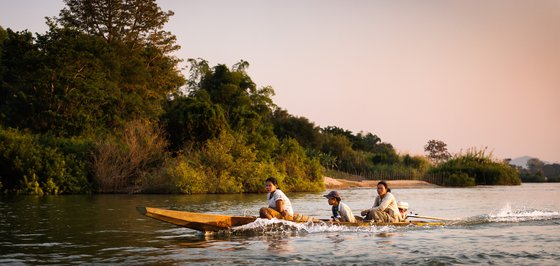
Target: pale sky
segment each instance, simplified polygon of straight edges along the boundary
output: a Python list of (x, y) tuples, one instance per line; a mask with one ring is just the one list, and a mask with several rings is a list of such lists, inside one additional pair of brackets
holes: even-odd
[[(220, 63), (230, 66), (242, 59), (250, 63), (249, 74), (259, 87), (271, 85), (276, 92), (275, 103), (292, 114), (305, 117), (319, 126), (337, 126), (356, 132), (371, 132), (392, 145), (401, 153), (424, 154), (423, 147), (430, 139), (443, 140), (452, 153), (474, 147), (486, 147), (498, 158), (513, 158), (528, 155), (550, 162), (560, 162), (560, 1), (489, 1), (485, 0), (453, 1), (345, 1), (303, 0), (287, 1), (239, 0), (159, 1), (162, 9), (176, 12), (165, 28), (176, 35), (181, 48), (178, 58), (204, 58), (214, 65)], [(0, 0), (0, 25), (5, 28), (43, 33), (47, 30), (44, 17), (57, 16), (63, 5), (62, 0)]]

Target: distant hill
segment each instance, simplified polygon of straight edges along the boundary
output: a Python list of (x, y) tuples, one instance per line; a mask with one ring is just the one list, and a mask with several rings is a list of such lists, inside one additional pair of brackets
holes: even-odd
[(530, 159), (535, 158), (537, 157), (525, 156), (521, 156), (523, 157), (518, 157), (511, 160), (510, 163), (512, 165), (520, 166), (524, 168), (527, 168), (527, 161)]

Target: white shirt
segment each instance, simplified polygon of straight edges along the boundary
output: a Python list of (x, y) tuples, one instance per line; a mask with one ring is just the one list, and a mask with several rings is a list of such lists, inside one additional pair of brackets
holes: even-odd
[(341, 217), (343, 221), (347, 222), (351, 222), (355, 223), (356, 221), (356, 220), (349, 206), (341, 202), (339, 202), (338, 208), (338, 212)]
[(277, 189), (273, 192), (272, 198), (270, 195), (272, 193), (268, 193), (267, 196), (269, 208), (277, 209), (276, 208), (276, 201), (278, 200), (282, 200), (283, 202), (284, 211), (286, 211), (291, 217), (294, 214), (291, 203), (289, 199), (281, 190)]
[(398, 221), (402, 220), (402, 216), (400, 214), (395, 197), (389, 192), (388, 191), (383, 199), (379, 196), (376, 197), (374, 204), (371, 209), (373, 211), (383, 211), (388, 213), (392, 216)]

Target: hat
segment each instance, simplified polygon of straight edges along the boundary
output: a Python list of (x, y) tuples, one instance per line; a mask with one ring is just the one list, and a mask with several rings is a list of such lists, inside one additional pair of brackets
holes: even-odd
[(330, 192), (326, 195), (323, 196), (327, 198), (329, 199), (332, 198), (339, 198), (339, 199), (341, 198), (338, 192), (336, 191), (332, 191)]
[(406, 202), (399, 201), (397, 204), (398, 208), (406, 210), (409, 208), (409, 204)]

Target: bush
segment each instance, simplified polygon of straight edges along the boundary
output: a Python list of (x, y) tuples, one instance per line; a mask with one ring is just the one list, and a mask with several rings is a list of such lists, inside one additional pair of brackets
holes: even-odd
[(185, 160), (181, 157), (180, 157), (170, 161), (160, 174), (155, 174), (147, 176), (142, 184), (143, 184), (141, 191), (145, 193), (172, 193), (195, 194), (202, 194), (208, 192), (208, 185), (206, 181), (206, 175), (200, 169), (195, 169)]
[(454, 174), (453, 180), (463, 180), (464, 176), (461, 175), (465, 173), (468, 177), (472, 177), (477, 185), (520, 185), (521, 183), (517, 170), (502, 161), (496, 161), (492, 160), (491, 156), (487, 156), (483, 151), (468, 151), (465, 155), (459, 154), (452, 159), (429, 170), (429, 173), (434, 174), (442, 174), (449, 181)]
[(279, 174), (273, 163), (266, 161), (262, 161), (257, 156), (258, 152), (253, 145), (247, 145), (244, 135), (224, 132), (216, 139), (208, 140), (201, 152), (194, 156), (193, 159), (198, 161), (198, 165), (202, 167), (210, 181), (211, 193), (251, 192), (258, 192), (264, 190), (264, 181), (271, 176), (278, 176)]
[(0, 181), (7, 192), (12, 192), (26, 194), (51, 194), (92, 192), (87, 177), (87, 153), (91, 147), (86, 139), (66, 139), (49, 136), (40, 136), (21, 132), (15, 129), (6, 129), (0, 128)]
[(320, 191), (324, 190), (323, 168), (320, 163), (318, 158), (309, 158), (303, 149), (295, 139), (283, 139), (278, 153), (277, 166), (280, 172), (284, 174), (285, 178), (281, 182), (284, 186), (281, 188), (286, 191)]
[[(230, 193), (253, 192), (265, 192), (264, 183), (267, 177), (273, 176), (278, 179), (280, 187), (286, 191), (320, 191), (324, 189), (322, 168), (318, 160), (308, 158), (303, 150), (295, 140), (284, 140), (275, 163), (267, 160), (259, 160), (258, 151), (253, 145), (248, 145), (244, 139), (243, 135), (232, 133), (222, 132), (218, 138), (208, 140), (200, 150), (186, 151), (184, 156), (177, 157), (165, 171), (165, 181), (171, 185), (160, 187), (159, 191), (179, 192), (188, 194), (207, 193)], [(152, 191), (157, 187), (151, 186)]]
[(140, 192), (145, 181), (165, 166), (168, 155), (165, 149), (167, 144), (160, 127), (147, 121), (138, 120), (127, 123), (122, 130), (117, 136), (110, 136), (96, 143), (93, 158), (93, 172), (98, 191), (108, 193), (133, 193)]
[(474, 178), (465, 173), (452, 173), (454, 174), (450, 174), (448, 178), (444, 181), (444, 185), (446, 186), (457, 187), (461, 187), (476, 186), (476, 183)]

